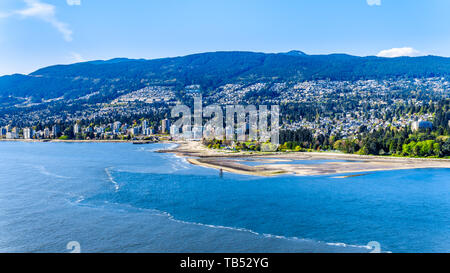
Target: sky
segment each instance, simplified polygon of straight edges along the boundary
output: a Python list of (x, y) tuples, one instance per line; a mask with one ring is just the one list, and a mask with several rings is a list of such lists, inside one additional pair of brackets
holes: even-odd
[(46, 66), (120, 57), (148, 59), (179, 56), (202, 52), (223, 51), (286, 52), (292, 50), (301, 50), (308, 54), (344, 53), (361, 56), (377, 55), (384, 57), (431, 55), (450, 56), (450, 1), (445, 0), (159, 0), (0, 0), (0, 75), (19, 73), (27, 74)]

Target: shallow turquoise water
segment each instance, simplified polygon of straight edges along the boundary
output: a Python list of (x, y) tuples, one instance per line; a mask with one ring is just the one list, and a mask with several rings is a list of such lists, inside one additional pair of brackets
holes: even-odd
[(67, 252), (66, 245), (68, 241), (79, 241), (82, 252), (280, 252), (341, 252), (368, 251), (366, 244), (371, 241), (379, 242), (383, 251), (402, 252), (450, 252), (450, 169), (429, 169), (377, 172), (364, 176), (336, 180), (328, 176), (303, 177), (289, 176), (262, 178), (225, 173), (221, 178), (218, 171), (188, 164), (182, 159), (169, 154), (159, 154), (152, 151), (168, 146), (159, 144), (148, 145), (81, 143), (22, 143), (0, 142), (0, 252)]

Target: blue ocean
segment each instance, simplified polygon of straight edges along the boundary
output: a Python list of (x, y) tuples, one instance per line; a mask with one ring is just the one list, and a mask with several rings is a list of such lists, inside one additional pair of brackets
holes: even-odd
[(70, 252), (66, 245), (73, 240), (79, 244), (81, 252), (370, 252), (368, 242), (377, 242), (383, 252), (450, 252), (450, 169), (424, 169), (376, 172), (362, 176), (338, 179), (327, 176), (306, 177), (290, 175), (266, 178), (225, 173), (221, 176), (217, 170), (192, 165), (172, 154), (155, 153), (156, 150), (170, 148), (171, 144), (134, 145), (126, 143), (46, 143), (0, 142), (0, 252)]

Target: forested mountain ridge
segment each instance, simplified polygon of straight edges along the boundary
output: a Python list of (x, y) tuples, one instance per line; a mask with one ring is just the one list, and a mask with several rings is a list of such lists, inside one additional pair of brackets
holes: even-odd
[(0, 103), (15, 98), (30, 98), (35, 102), (55, 98), (74, 99), (98, 91), (105, 99), (113, 99), (119, 91), (130, 92), (151, 85), (170, 85), (181, 91), (186, 85), (199, 84), (205, 92), (209, 92), (222, 85), (230, 83), (243, 83), (283, 81), (298, 81), (327, 79), (334, 80), (389, 79), (400, 77), (415, 78), (438, 77), (450, 77), (450, 58), (433, 56), (388, 58), (371, 57), (359, 57), (342, 54), (320, 55), (307, 55), (300, 51), (294, 51), (286, 53), (272, 54), (248, 52), (218, 52), (194, 54), (182, 57), (166, 58), (149, 60), (139, 59), (114, 59), (107, 61), (95, 61), (65, 65), (56, 65), (40, 69), (28, 75), (22, 75), (18, 74), (0, 77)]

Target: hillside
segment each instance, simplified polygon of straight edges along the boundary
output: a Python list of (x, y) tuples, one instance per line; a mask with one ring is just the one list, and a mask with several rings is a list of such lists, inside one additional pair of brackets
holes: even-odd
[(148, 60), (116, 59), (105, 61), (96, 61), (80, 63), (69, 65), (56, 65), (40, 69), (28, 75), (14, 75), (0, 77), (0, 103), (7, 103), (15, 98), (28, 98), (35, 102), (39, 102), (43, 99), (51, 99), (55, 98), (74, 99), (98, 91), (104, 100), (116, 98), (118, 91), (130, 92), (151, 85), (172, 85), (178, 90), (183, 90), (184, 86), (192, 84), (200, 84), (204, 92), (209, 92), (222, 85), (229, 83), (246, 83), (273, 81), (299, 81), (324, 79), (339, 80), (384, 79), (400, 77), (415, 77), (419, 78), (439, 76), (449, 77), (450, 73), (450, 58), (432, 56), (420, 57), (381, 58), (375, 57), (359, 57), (342, 54), (320, 55), (307, 55), (300, 51), (292, 51), (287, 53), (271, 54), (247, 52), (218, 52), (197, 54), (180, 57)]

